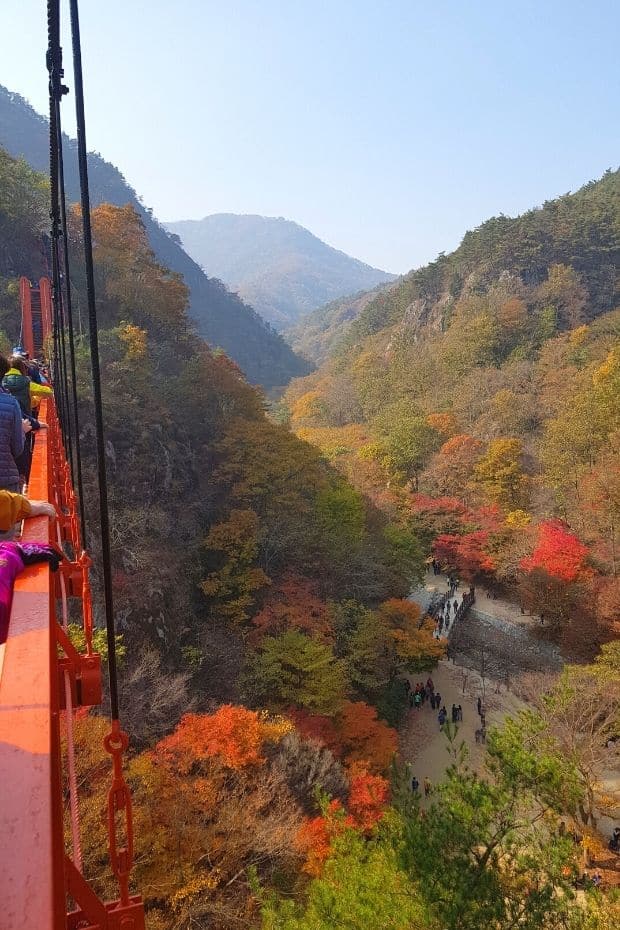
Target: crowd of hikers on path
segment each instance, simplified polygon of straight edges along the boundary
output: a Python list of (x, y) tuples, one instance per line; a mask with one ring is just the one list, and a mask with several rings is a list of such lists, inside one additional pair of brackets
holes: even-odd
[[(410, 709), (420, 710), (425, 705), (437, 713), (437, 719), (440, 730), (448, 720), (448, 712), (446, 707), (442, 702), (442, 697), (439, 691), (435, 690), (433, 679), (429, 676), (426, 683), (418, 682), (413, 687), (410, 681), (406, 678), (404, 686)], [(463, 721), (463, 712), (462, 705), (457, 705), (453, 703), (450, 714), (452, 723), (456, 724)]]
[[(470, 585), (469, 590), (462, 593), (460, 602), (457, 597), (457, 592), (461, 584), (460, 579), (453, 573), (449, 573), (447, 577), (448, 581), (448, 590), (437, 599), (432, 602), (428, 609), (428, 614), (435, 622), (434, 637), (437, 639), (448, 636), (453, 626), (475, 602), (475, 585)], [(441, 576), (443, 572), (442, 566), (435, 558), (430, 562), (434, 576)]]
[[(411, 711), (419, 711), (426, 706), (431, 710), (437, 712), (437, 720), (440, 730), (443, 730), (450, 716), (451, 723), (457, 725), (463, 721), (463, 705), (453, 703), (449, 714), (439, 691), (435, 690), (433, 679), (429, 676), (426, 683), (418, 682), (413, 686), (407, 678), (404, 685), (407, 700)], [(486, 709), (482, 697), (478, 696), (476, 703), (477, 713), (480, 719), (480, 726), (475, 729), (475, 740), (477, 744), (486, 744), (487, 735), (486, 722)], [(431, 792), (432, 788), (429, 778), (424, 778), (424, 793), (427, 797)], [(420, 785), (418, 779), (413, 775), (411, 782), (411, 788), (414, 793), (418, 792)]]

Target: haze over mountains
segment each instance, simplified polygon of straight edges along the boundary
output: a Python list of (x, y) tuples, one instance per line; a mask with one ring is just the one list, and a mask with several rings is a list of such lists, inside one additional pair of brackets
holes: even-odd
[[(251, 382), (270, 388), (285, 384), (293, 377), (307, 372), (308, 366), (260, 316), (237, 296), (229, 292), (221, 282), (210, 277), (185, 253), (178, 242), (171, 238), (144, 205), (118, 169), (97, 154), (89, 153), (90, 190), (92, 205), (106, 202), (117, 205), (131, 204), (139, 214), (146, 228), (151, 245), (162, 265), (182, 275), (191, 292), (189, 312), (199, 332), (212, 346), (223, 348), (238, 364)], [(36, 170), (46, 173), (49, 168), (49, 132), (47, 120), (36, 112), (23, 98), (0, 85), (0, 146), (16, 157), (22, 157)], [(64, 136), (65, 154), (65, 179), (69, 201), (79, 200), (79, 180), (77, 168), (75, 141)]]
[(370, 266), (328, 245), (302, 226), (283, 218), (225, 213), (207, 216), (201, 220), (189, 220), (164, 223), (167, 230), (178, 235), (187, 253), (210, 274), (218, 278), (247, 301), (268, 321), (280, 329), (321, 306), (342, 297), (394, 280), (396, 276)]

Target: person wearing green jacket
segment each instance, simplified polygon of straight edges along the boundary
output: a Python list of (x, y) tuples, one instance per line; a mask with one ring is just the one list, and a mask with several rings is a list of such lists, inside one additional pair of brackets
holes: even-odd
[(2, 380), (2, 387), (14, 396), (18, 401), (23, 414), (27, 417), (32, 417), (32, 405), (33, 399), (52, 395), (52, 390), (49, 386), (35, 383), (27, 374), (28, 369), (25, 360), (19, 356), (14, 356), (9, 360), (10, 367)]
[(2, 387), (18, 401), (23, 416), (29, 421), (32, 431), (26, 436), (23, 451), (16, 461), (20, 475), (28, 482), (33, 451), (34, 439), (33, 432), (46, 425), (39, 423), (33, 411), (33, 400), (42, 396), (48, 396), (52, 394), (52, 389), (48, 386), (36, 383), (27, 375), (28, 369), (25, 359), (18, 355), (13, 355), (9, 362), (10, 367), (2, 379)]

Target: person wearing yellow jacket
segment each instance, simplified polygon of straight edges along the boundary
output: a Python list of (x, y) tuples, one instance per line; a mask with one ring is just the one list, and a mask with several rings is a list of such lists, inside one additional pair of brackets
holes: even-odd
[[(37, 400), (42, 396), (50, 396), (53, 392), (49, 386), (37, 383), (28, 376), (28, 367), (25, 359), (19, 355), (13, 355), (8, 363), (10, 367), (2, 379), (2, 388), (14, 396), (18, 402), (23, 415), (30, 423), (33, 432), (46, 425), (37, 421), (32, 402)], [(34, 436), (31, 432), (26, 438), (23, 451), (16, 461), (20, 474), (26, 482), (28, 482), (32, 457)]]
[(0, 532), (5, 532), (11, 529), (15, 524), (28, 517), (45, 516), (52, 518), (56, 517), (56, 512), (52, 504), (46, 501), (30, 500), (23, 495), (0, 489)]
[(2, 387), (18, 400), (23, 414), (27, 417), (32, 417), (32, 402), (42, 396), (52, 396), (52, 390), (48, 385), (38, 384), (28, 377), (28, 369), (25, 361), (22, 357), (14, 355), (9, 361), (10, 367), (2, 379)]

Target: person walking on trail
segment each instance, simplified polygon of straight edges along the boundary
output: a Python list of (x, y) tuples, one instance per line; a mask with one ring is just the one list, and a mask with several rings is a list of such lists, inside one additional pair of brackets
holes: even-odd
[(458, 713), (456, 705), (453, 703), (451, 710), (451, 718), (453, 723), (456, 723), (458, 719)]
[(411, 789), (413, 793), (417, 793), (420, 787), (418, 779), (414, 776), (413, 775), (411, 782)]
[(421, 696), (419, 692), (420, 691), (416, 691), (414, 697), (414, 704), (417, 710), (419, 710), (421, 706), (422, 702)]
[(460, 722), (464, 721), (463, 720), (463, 714), (462, 705), (459, 704), (457, 708), (457, 720)]
[(442, 707), (438, 715), (438, 719), (439, 727), (441, 728), (443, 727), (445, 723), (447, 718), (447, 714), (446, 709)]
[(427, 777), (425, 777), (423, 782), (424, 792), (425, 797), (428, 797), (432, 792), (432, 784), (431, 780)]

